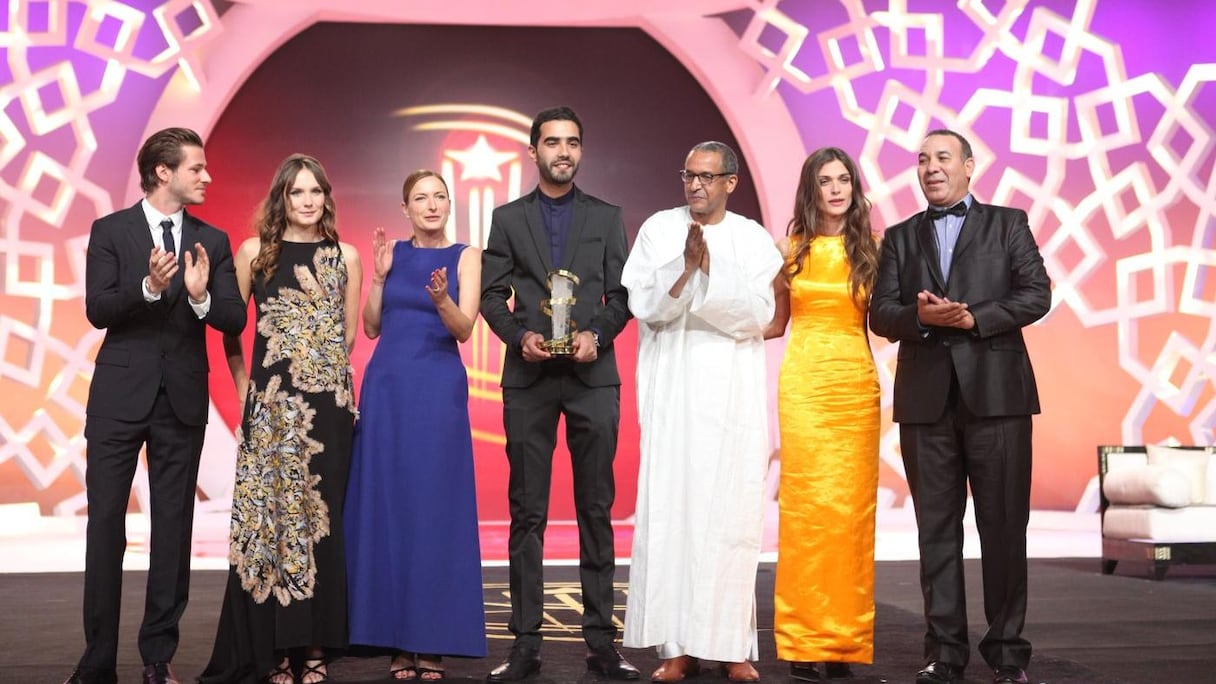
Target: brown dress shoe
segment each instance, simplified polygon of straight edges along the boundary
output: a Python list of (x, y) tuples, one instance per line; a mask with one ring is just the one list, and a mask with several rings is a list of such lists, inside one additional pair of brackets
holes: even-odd
[(759, 681), (760, 677), (757, 671), (750, 662), (744, 661), (743, 662), (725, 663), (722, 664), (722, 671), (729, 681), (736, 682), (752, 682)]
[(687, 677), (696, 676), (699, 672), (699, 662), (694, 658), (686, 655), (663, 660), (659, 667), (651, 676), (651, 682), (675, 682), (682, 681)]

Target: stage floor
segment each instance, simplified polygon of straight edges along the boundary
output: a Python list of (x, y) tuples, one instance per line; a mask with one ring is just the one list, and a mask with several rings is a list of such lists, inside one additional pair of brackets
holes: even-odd
[[(85, 517), (41, 517), (36, 504), (0, 505), (0, 573), (59, 572), (83, 572)], [(1063, 511), (1032, 511), (1028, 532), (1028, 553), (1031, 558), (1100, 557), (1101, 544), (1098, 514)], [(230, 513), (228, 509), (212, 510), (200, 504), (195, 517), (192, 566), (194, 570), (226, 569)], [(912, 560), (918, 558), (915, 521), (909, 508), (879, 509), (876, 528), (876, 561)], [(577, 528), (574, 521), (550, 520), (545, 538), (545, 561), (556, 564), (577, 563)], [(483, 562), (488, 565), (505, 564), (509, 521), (483, 521), (479, 527)], [(128, 548), (123, 565), (126, 570), (146, 570), (148, 527), (144, 515), (132, 515), (128, 517)], [(615, 521), (616, 557), (625, 565), (631, 553), (632, 519)], [(767, 511), (763, 544), (764, 560), (775, 560), (777, 537), (777, 509), (774, 502)], [(965, 557), (979, 558), (979, 543), (970, 509), (965, 520)]]
[[(1145, 568), (1122, 563), (1114, 576), (1100, 575), (1096, 559), (1036, 559), (1030, 562), (1028, 620), (1024, 634), (1035, 647), (1029, 670), (1032, 682), (1058, 684), (1140, 684), (1213, 682), (1216, 662), (1216, 567), (1174, 568), (1163, 582), (1148, 580)], [(0, 576), (0, 684), (59, 684), (69, 671), (83, 646), (80, 623), (81, 581), (80, 573), (31, 573)], [(917, 563), (906, 560), (876, 563), (875, 663), (855, 667), (858, 684), (908, 683), (921, 664), (923, 625)], [(529, 684), (591, 683), (605, 680), (586, 673), (578, 626), (581, 606), (576, 567), (546, 568), (547, 601), (542, 671)], [(193, 681), (209, 659), (226, 577), (224, 571), (194, 571), (190, 603), (181, 624), (181, 642), (173, 665), (184, 682)], [(483, 574), (489, 654), (486, 659), (448, 659), (449, 682), (478, 682), (508, 651), (512, 639), (504, 627), (509, 609), (505, 567), (486, 567)], [(119, 658), (119, 682), (137, 682), (141, 664), (136, 646), (145, 574), (134, 570), (125, 576)], [(773, 565), (765, 562), (758, 573), (756, 590), (762, 682), (787, 682), (788, 664), (776, 660), (772, 629)], [(972, 660), (966, 672), (966, 684), (990, 683), (991, 673), (973, 649), (984, 633), (979, 562), (969, 561), (966, 567)], [(387, 682), (388, 659), (343, 657), (330, 665), (334, 683)], [(659, 664), (652, 649), (621, 649), (646, 676)], [(617, 620), (623, 619), (629, 568), (617, 569)], [(690, 682), (726, 681), (711, 669)]]

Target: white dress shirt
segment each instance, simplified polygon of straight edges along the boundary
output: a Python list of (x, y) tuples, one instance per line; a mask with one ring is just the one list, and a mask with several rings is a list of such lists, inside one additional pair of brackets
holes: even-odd
[[(177, 251), (176, 257), (179, 261), (179, 266), (182, 258), (182, 224), (185, 210), (180, 210), (169, 216), (163, 215), (145, 199), (140, 202), (149, 227), (150, 233), (155, 246), (163, 250), (165, 248), (161, 224), (166, 218), (174, 222), (171, 232)], [(210, 308), (210, 294), (207, 290), (201, 302), (196, 302), (188, 294), (188, 302), (199, 319), (205, 318)], [(148, 286), (148, 276), (142, 280), (142, 288), (145, 301), (150, 302), (160, 301), (161, 293), (152, 293)]]

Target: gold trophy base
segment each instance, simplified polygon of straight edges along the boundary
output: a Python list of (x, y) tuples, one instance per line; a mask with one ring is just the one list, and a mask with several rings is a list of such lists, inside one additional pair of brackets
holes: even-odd
[(573, 335), (562, 338), (542, 341), (539, 345), (551, 354), (557, 356), (568, 356), (574, 354), (573, 341)]

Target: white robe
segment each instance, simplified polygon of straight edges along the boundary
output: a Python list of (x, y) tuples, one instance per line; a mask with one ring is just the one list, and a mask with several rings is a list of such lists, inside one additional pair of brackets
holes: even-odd
[(629, 290), (629, 307), (640, 323), (636, 386), (642, 442), (635, 526), (623, 645), (630, 647), (657, 646), (661, 659), (682, 655), (727, 662), (757, 659), (755, 584), (763, 527), (763, 485), (770, 453), (767, 422), (765, 350), (761, 333), (774, 314), (773, 280), (783, 261), (769, 233), (758, 223), (729, 212), (719, 224), (702, 226), (710, 258), (709, 275), (697, 270), (676, 299), (668, 291), (684, 270), (683, 248), (691, 217), (686, 207), (657, 212), (644, 223), (623, 271), (622, 282)]

